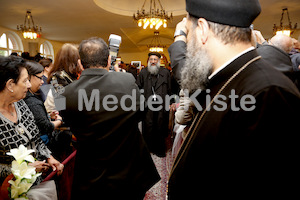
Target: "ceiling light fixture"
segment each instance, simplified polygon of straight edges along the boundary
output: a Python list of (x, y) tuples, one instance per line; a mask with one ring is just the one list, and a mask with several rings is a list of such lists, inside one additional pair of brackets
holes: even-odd
[[(292, 24), (290, 20), (288, 9), (289, 8), (283, 8), (282, 11), (282, 13), (280, 21), (280, 25), (278, 26), (277, 27), (275, 23), (273, 29), (273, 33), (274, 35), (283, 34), (289, 36), (292, 34), (297, 27), (297, 22), (294, 26), (294, 28), (292, 28)], [(285, 11), (287, 13), (288, 21), (289, 24), (287, 25), (283, 25), (283, 20)]]
[[(138, 12), (133, 15), (134, 20), (136, 20), (139, 27), (143, 27), (145, 29), (149, 26), (151, 29), (154, 28), (157, 30), (162, 26), (165, 28), (167, 27), (167, 23), (173, 19), (172, 12), (170, 16), (168, 16), (168, 15), (164, 9), (160, 1), (161, 0), (150, 0), (150, 9), (147, 13), (145, 10), (145, 5), (147, 0), (145, 0), (143, 5), (141, 9), (137, 11)], [(158, 4), (159, 6), (156, 5)]]
[(31, 14), (31, 11), (27, 11), (26, 14), (24, 24), (19, 26), (18, 24), (16, 29), (22, 31), (23, 37), (25, 39), (33, 39), (40, 38), (41, 27), (35, 26), (34, 23), (33, 18)]
[(159, 37), (159, 33), (160, 32), (156, 31), (154, 32), (154, 36), (152, 40), (150, 45), (147, 45), (147, 48), (148, 46), (150, 52), (163, 52), (163, 48), (167, 47), (165, 46), (167, 45), (162, 45), (162, 44)]

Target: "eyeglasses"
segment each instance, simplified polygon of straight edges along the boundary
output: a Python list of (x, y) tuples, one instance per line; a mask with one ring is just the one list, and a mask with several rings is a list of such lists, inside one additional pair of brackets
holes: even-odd
[(43, 80), (43, 77), (40, 77), (34, 74), (33, 76), (34, 76), (40, 79), (41, 80)]

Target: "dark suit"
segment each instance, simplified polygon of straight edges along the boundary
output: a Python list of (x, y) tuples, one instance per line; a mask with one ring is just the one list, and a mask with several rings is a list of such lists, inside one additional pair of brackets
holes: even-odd
[(284, 74), (288, 77), (294, 82), (295, 80), (295, 76), (292, 64), (291, 59), (287, 53), (275, 46), (266, 44), (267, 45), (258, 45), (257, 50), (258, 54), (262, 56), (263, 60), (264, 59), (271, 65), (276, 69)]
[[(176, 158), (171, 173), (168, 188), (168, 196), (170, 200), (195, 199), (216, 199), (220, 198), (242, 199), (262, 197), (272, 198), (280, 194), (290, 195), (295, 193), (299, 190), (294, 183), (298, 178), (299, 164), (294, 158), (298, 157), (299, 147), (299, 121), (296, 117), (300, 112), (300, 95), (296, 88), (290, 80), (263, 60), (259, 59), (248, 66), (220, 93), (228, 98), (224, 101), (228, 107), (223, 112), (212, 109), (205, 114), (200, 122), (201, 111), (194, 121), (200, 123), (196, 126), (193, 124)], [(247, 62), (258, 56), (255, 49), (238, 58), (212, 77), (207, 86), (210, 91), (209, 95), (213, 98), (226, 81)], [(255, 109), (251, 111), (233, 111), (229, 96), (233, 88), (237, 97), (234, 104), (240, 108), (242, 96), (249, 94), (255, 98)], [(205, 109), (206, 101), (206, 93), (201, 93), (198, 97), (199, 102)], [(184, 52), (184, 49), (174, 48), (178, 51)], [(215, 101), (212, 105), (220, 106)]]
[(186, 50), (186, 43), (182, 41), (177, 41), (170, 46), (168, 50), (170, 56), (171, 66), (173, 74), (173, 76), (178, 83), (180, 83), (181, 78), (181, 74), (182, 68), (184, 65), (185, 60), (186, 56), (185, 54)]
[[(78, 142), (78, 149), (76, 157), (74, 178), (72, 194), (72, 199), (142, 199), (146, 191), (159, 180), (159, 176), (146, 146), (137, 126), (138, 121), (139, 99), (140, 95), (133, 76), (127, 73), (113, 72), (108, 72), (104, 69), (87, 69), (82, 72), (80, 79), (67, 86), (63, 94), (66, 98), (66, 110), (62, 112), (64, 119), (71, 127), (72, 131), (76, 137)], [(137, 111), (126, 111), (120, 107), (120, 99), (125, 95), (131, 95), (134, 90), (137, 92), (136, 97), (136, 104)], [(84, 89), (91, 104), (92, 98), (93, 90), (97, 89), (100, 93), (100, 98), (94, 93), (95, 100), (90, 112), (86, 102), (82, 107), (82, 112), (78, 106), (80, 104), (79, 89)], [(118, 101), (115, 105), (107, 105), (110, 108), (117, 104), (116, 111), (108, 111), (104, 109), (104, 99), (108, 95), (114, 95)], [(128, 107), (133, 103), (127, 99), (124, 104)], [(97, 101), (100, 107), (95, 106)], [(112, 102), (112, 98), (108, 101)]]
[(290, 55), (290, 56), (293, 66), (293, 68), (296, 80), (295, 79), (295, 83), (299, 90), (300, 92), (300, 68), (299, 70), (300, 62), (300, 53), (296, 53), (292, 55)]

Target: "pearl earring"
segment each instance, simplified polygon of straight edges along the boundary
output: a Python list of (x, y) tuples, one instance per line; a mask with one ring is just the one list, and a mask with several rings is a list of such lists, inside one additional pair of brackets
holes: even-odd
[(13, 93), (15, 91), (11, 90), (9, 90)]

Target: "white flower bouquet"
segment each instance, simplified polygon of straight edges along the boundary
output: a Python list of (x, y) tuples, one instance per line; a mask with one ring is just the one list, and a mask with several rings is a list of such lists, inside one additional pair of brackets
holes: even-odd
[(36, 180), (39, 175), (40, 177), (41, 173), (36, 173), (36, 168), (32, 166), (28, 165), (28, 163), (32, 163), (36, 160), (35, 159), (32, 155), (29, 155), (35, 151), (33, 150), (28, 150), (24, 145), (20, 145), (19, 148), (12, 149), (6, 154), (12, 156), (16, 159), (12, 162), (12, 166), (11, 170), (14, 177), (13, 179), (7, 182), (11, 185), (8, 189), (8, 193), (10, 198), (12, 199), (19, 200), (28, 199), (27, 194), (27, 193)]

